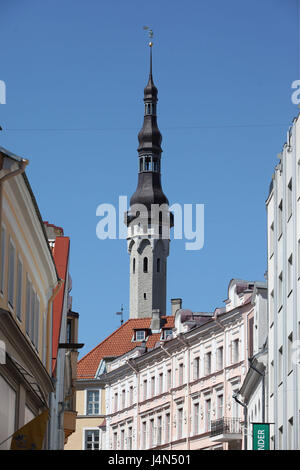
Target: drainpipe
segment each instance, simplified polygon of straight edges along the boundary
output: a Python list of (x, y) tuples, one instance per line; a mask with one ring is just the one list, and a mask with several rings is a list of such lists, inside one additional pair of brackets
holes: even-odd
[(128, 359), (126, 362), (127, 365), (134, 371), (136, 375), (137, 389), (137, 401), (136, 406), (137, 414), (136, 433), (136, 440), (137, 446), (136, 444), (137, 450), (140, 450), (140, 436), (139, 427), (140, 429), (139, 422), (139, 412), (140, 392), (139, 373), (139, 372), (136, 368), (132, 363), (133, 361), (132, 359)]
[(190, 352), (189, 345), (188, 341), (182, 338), (181, 334), (178, 335), (178, 340), (185, 346), (188, 353), (187, 375), (187, 439), (186, 437), (187, 450), (191, 449), (190, 448), (190, 438), (189, 440), (190, 434), (190, 416), (191, 412), (190, 395)]
[(265, 420), (265, 372), (262, 372), (260, 371), (252, 364), (250, 358), (249, 360), (250, 368), (251, 368), (255, 371), (261, 376), (262, 386), (262, 421), (264, 424)]
[(237, 394), (233, 394), (233, 396), (234, 400), (244, 408), (244, 450), (247, 450), (247, 446), (248, 432), (247, 433), (248, 427), (248, 414), (247, 405), (239, 400), (237, 397)]

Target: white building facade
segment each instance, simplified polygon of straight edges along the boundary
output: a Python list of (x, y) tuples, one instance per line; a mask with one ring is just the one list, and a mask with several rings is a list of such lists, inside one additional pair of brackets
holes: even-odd
[(266, 203), (267, 211), (268, 245), (268, 325), (269, 351), (268, 366), (269, 370), (268, 393), (269, 422), (276, 423), (270, 427), (272, 444), (275, 449), (300, 449), (299, 423), (300, 401), (298, 348), (300, 312), (299, 305), (300, 291), (300, 251), (299, 247), (300, 239), (300, 214), (299, 210), (300, 198), (300, 123), (298, 118), (293, 121), (287, 136), (287, 142), (284, 146), (273, 175), (269, 193)]

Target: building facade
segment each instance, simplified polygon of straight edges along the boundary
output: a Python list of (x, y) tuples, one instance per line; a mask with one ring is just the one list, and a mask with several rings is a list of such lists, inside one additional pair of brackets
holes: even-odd
[(63, 237), (62, 230), (43, 222), (36, 201), (25, 172), (26, 161), (0, 147), (0, 343), (1, 356), (0, 365), (0, 449), (9, 449), (11, 440), (7, 438), (46, 409), (51, 411), (44, 443), (44, 449), (63, 449), (64, 442), (70, 433), (74, 431), (76, 420), (75, 387), (74, 383), (77, 375), (77, 347), (78, 313), (72, 312), (69, 293), (71, 285), (68, 269), (69, 261), (69, 237)]
[(255, 284), (233, 279), (229, 285), (228, 299), (224, 308), (216, 309), (214, 313), (194, 313), (188, 310), (178, 309), (175, 315), (172, 336), (159, 341), (154, 348), (148, 348), (144, 343), (144, 348), (133, 350), (111, 362), (103, 379), (106, 383), (106, 448), (112, 450), (148, 449), (185, 450), (207, 449), (232, 450), (244, 448), (243, 438), (244, 416), (243, 409), (234, 398), (238, 394), (247, 372), (249, 355), (253, 349), (253, 323), (251, 319), (254, 315), (253, 295)]
[[(36, 201), (25, 173), (25, 161), (0, 147), (0, 215), (1, 237), (0, 296), (0, 341), (5, 350), (4, 359), (0, 365), (0, 442), (4, 441), (11, 434), (36, 416), (43, 410), (49, 407), (49, 395), (55, 390), (51, 377), (51, 320), (53, 300), (60, 286), (60, 282)], [(0, 449), (10, 449), (10, 438), (1, 445)], [(47, 448), (47, 439), (44, 444)]]
[(268, 397), (269, 421), (276, 424), (271, 425), (271, 438), (274, 449), (299, 449), (300, 445), (299, 427), (300, 421), (299, 353), (299, 333), (300, 311), (299, 307), (300, 295), (300, 263), (299, 259), (300, 249), (300, 222), (299, 218), (300, 190), (300, 154), (299, 150), (300, 130), (299, 116), (293, 122), (287, 135), (287, 141), (283, 147), (278, 163), (273, 174), (268, 197), (266, 202), (267, 214), (268, 244), (268, 347), (269, 354), (268, 363), (269, 374), (268, 387)]

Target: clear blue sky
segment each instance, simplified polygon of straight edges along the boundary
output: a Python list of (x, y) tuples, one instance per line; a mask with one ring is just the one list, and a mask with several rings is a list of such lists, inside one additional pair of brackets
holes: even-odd
[(114, 0), (108, 1), (80, 0), (0, 0), (1, 34), (0, 77), (7, 85), (7, 105), (0, 105), (0, 145), (31, 161), (27, 172), (44, 219), (63, 228), (71, 240), (71, 273), (73, 280), (73, 309), (80, 313), (79, 340), (85, 343), (84, 354), (120, 325), (115, 313), (123, 302), (127, 320), (129, 297), (129, 262), (125, 240), (99, 241), (96, 237), (96, 207), (103, 202), (116, 204), (120, 195), (132, 196), (137, 184), (137, 135), (143, 120), (143, 90), (148, 76), (148, 47), (143, 25), (150, 25), (155, 32), (153, 58), (154, 79), (159, 91), (158, 121), (163, 137), (163, 188), (171, 203), (205, 203), (205, 245), (201, 251), (185, 251), (183, 241), (172, 241), (168, 265), (168, 309), (172, 297), (182, 297), (184, 307), (199, 311), (209, 311), (221, 305), (227, 294), (228, 283), (232, 277), (263, 280), (266, 267), (266, 221), (265, 202), (272, 173), (286, 136), (287, 129), (299, 110), (291, 101), (291, 83), (300, 78), (299, 57), (299, 0), (164, 0)]

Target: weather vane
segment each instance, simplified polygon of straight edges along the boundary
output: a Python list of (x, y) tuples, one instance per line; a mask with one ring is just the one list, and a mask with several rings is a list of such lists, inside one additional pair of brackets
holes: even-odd
[(153, 43), (152, 39), (153, 37), (153, 30), (148, 27), (149, 26), (145, 26), (142, 28), (146, 31), (148, 31), (148, 34), (150, 39), (149, 46), (152, 47)]

